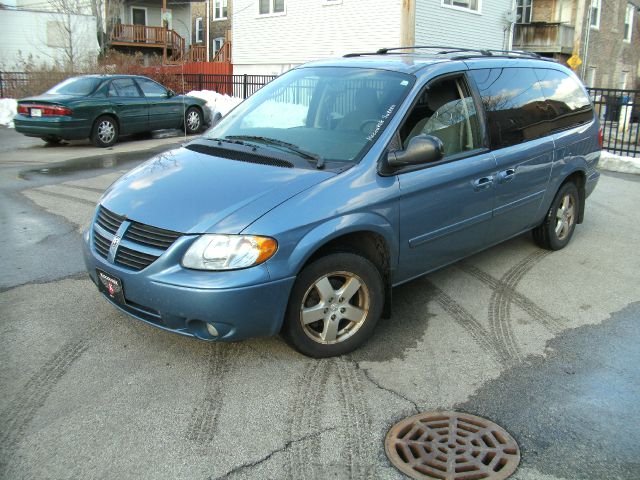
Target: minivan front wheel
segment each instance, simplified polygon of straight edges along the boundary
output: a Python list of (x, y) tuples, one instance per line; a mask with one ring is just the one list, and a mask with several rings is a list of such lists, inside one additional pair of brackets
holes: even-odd
[(303, 269), (294, 285), (287, 311), (283, 333), (286, 339), (295, 349), (308, 356), (319, 358), (341, 355), (354, 350), (370, 337), (382, 313), (384, 298), (384, 284), (378, 269), (368, 260), (361, 256), (350, 253), (337, 253), (320, 258)]
[(541, 247), (550, 250), (558, 250), (564, 248), (569, 242), (574, 232), (578, 217), (579, 209), (579, 194), (577, 188), (574, 183), (570, 182), (563, 185), (558, 191), (542, 224), (533, 230), (533, 236), (536, 243)]

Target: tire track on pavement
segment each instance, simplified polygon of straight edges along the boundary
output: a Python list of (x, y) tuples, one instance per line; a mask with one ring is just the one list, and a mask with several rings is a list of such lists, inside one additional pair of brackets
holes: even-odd
[[(289, 413), (290, 425), (289, 438), (303, 438), (311, 432), (320, 431), (321, 427), (322, 400), (324, 400), (328, 380), (333, 368), (333, 359), (313, 361), (306, 366), (295, 387), (297, 394), (292, 403)], [(320, 436), (313, 436), (302, 442), (297, 442), (290, 447), (288, 462), (288, 478), (294, 480), (317, 479), (315, 467), (320, 450)]]
[(202, 446), (209, 445), (217, 432), (218, 421), (222, 404), (222, 385), (229, 371), (235, 353), (231, 351), (232, 345), (224, 344), (214, 344), (208, 357), (208, 365), (202, 399), (194, 408), (190, 416), (186, 434), (186, 439)]
[(494, 291), (501, 289), (505, 289), (505, 295), (515, 304), (527, 313), (533, 319), (538, 321), (553, 333), (558, 332), (567, 321), (561, 317), (556, 317), (538, 305), (526, 296), (499, 280), (473, 265), (463, 263), (456, 266), (462, 271), (478, 279), (484, 284)]
[(429, 294), (452, 318), (457, 324), (463, 328), (482, 349), (486, 351), (493, 357), (496, 362), (500, 363), (509, 360), (509, 353), (506, 345), (501, 342), (499, 338), (491, 335), (474, 316), (447, 294), (432, 283), (427, 280)]
[(493, 335), (501, 344), (505, 345), (508, 353), (508, 362), (513, 363), (521, 360), (523, 356), (522, 351), (515, 336), (511, 323), (511, 303), (514, 296), (510, 293), (515, 291), (518, 285), (524, 276), (545, 257), (551, 252), (540, 250), (529, 255), (512, 267), (501, 277), (499, 281), (502, 287), (494, 290), (491, 297), (488, 309), (488, 315), (490, 328)]
[(342, 451), (346, 456), (346, 463), (348, 470), (348, 478), (353, 479), (369, 478), (372, 468), (371, 459), (375, 458), (374, 440), (366, 437), (371, 434), (371, 419), (368, 412), (367, 403), (362, 380), (362, 372), (351, 362), (343, 358), (336, 358), (335, 362), (342, 401), (342, 415), (344, 428), (342, 430), (345, 446)]
[(27, 382), (18, 392), (8, 406), (0, 415), (1, 430), (0, 435), (0, 470), (3, 470), (9, 459), (26, 430), (40, 408), (44, 405), (55, 386), (63, 378), (70, 368), (84, 352), (88, 347), (88, 343), (84, 340), (71, 340), (64, 344), (53, 355)]

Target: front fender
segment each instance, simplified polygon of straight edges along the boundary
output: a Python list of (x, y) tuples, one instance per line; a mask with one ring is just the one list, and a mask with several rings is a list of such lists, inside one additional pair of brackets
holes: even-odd
[(335, 239), (348, 234), (359, 232), (370, 232), (378, 234), (385, 239), (389, 250), (389, 262), (391, 270), (395, 270), (398, 259), (398, 251), (397, 232), (393, 225), (383, 216), (373, 213), (359, 212), (332, 218), (314, 227), (307, 232), (296, 242), (288, 242), (286, 238), (281, 244), (277, 255), (267, 265), (272, 278), (283, 278), (298, 274), (309, 258), (323, 246)]

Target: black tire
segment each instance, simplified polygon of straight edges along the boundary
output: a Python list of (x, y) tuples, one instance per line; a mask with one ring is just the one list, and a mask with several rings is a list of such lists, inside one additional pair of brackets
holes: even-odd
[(41, 139), (50, 145), (55, 145), (60, 144), (62, 140), (61, 138), (54, 135), (47, 135), (42, 137), (41, 138)]
[(96, 119), (93, 126), (91, 134), (91, 141), (96, 147), (105, 148), (112, 146), (117, 142), (119, 134), (118, 122), (112, 116), (101, 116)]
[(184, 125), (184, 129), (187, 134), (196, 134), (202, 129), (203, 123), (203, 116), (201, 111), (196, 107), (191, 107), (186, 110), (185, 114)]
[[(533, 229), (533, 237), (536, 244), (542, 248), (550, 250), (559, 250), (565, 247), (569, 242), (574, 232), (579, 214), (580, 202), (578, 189), (574, 183), (569, 182), (562, 185), (555, 197), (541, 225)], [(567, 201), (565, 198), (569, 199), (569, 205), (572, 209), (570, 213), (564, 210), (563, 203)], [(558, 232), (558, 228), (562, 229)]]
[[(372, 334), (383, 310), (385, 294), (383, 280), (377, 268), (367, 259), (359, 255), (351, 253), (334, 253), (318, 259), (303, 269), (298, 276), (291, 293), (282, 333), (287, 342), (302, 354), (316, 358), (323, 358), (341, 355), (353, 351), (365, 342)], [(315, 308), (321, 319), (304, 326), (302, 309), (305, 305), (309, 312)], [(325, 278), (330, 289), (324, 297), (320, 294), (321, 288), (316, 286), (317, 282), (323, 285)], [(339, 293), (350, 281), (354, 281), (351, 287), (354, 293), (347, 291), (343, 297), (339, 297)], [(353, 321), (345, 316), (359, 319)], [(335, 330), (335, 338), (330, 332)], [(323, 340), (323, 336), (330, 341)]]

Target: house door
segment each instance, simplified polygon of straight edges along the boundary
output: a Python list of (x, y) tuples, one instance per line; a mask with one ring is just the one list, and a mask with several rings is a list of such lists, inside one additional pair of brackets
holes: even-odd
[(132, 23), (135, 25), (145, 25), (147, 24), (146, 17), (146, 9), (142, 8), (140, 8), (132, 7)]

